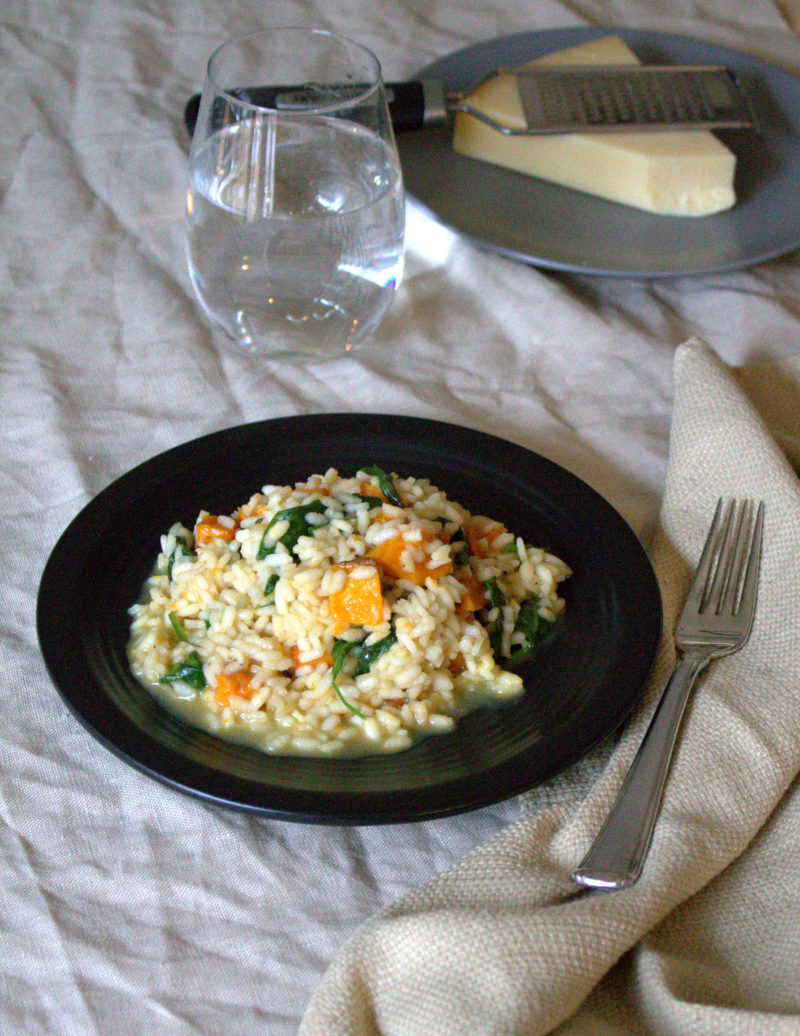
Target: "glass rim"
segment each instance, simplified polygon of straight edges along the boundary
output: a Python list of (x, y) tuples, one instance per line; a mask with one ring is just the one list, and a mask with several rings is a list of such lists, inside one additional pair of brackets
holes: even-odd
[[(294, 116), (317, 115), (355, 106), (383, 87), (381, 63), (374, 52), (362, 44), (329, 30), (300, 25), (286, 25), (267, 29), (262, 29), (226, 40), (215, 48), (209, 57), (206, 67), (206, 78), (218, 95), (223, 97), (231, 104), (241, 108), (284, 116), (290, 114)], [(215, 77), (211, 66), (223, 51), (259, 37), (270, 37), (286, 33), (302, 33), (308, 36), (323, 37), (359, 51), (372, 63), (374, 79), (363, 90), (343, 100), (332, 101), (327, 103), (307, 106), (300, 111), (289, 111), (285, 109), (274, 108), (243, 99), (221, 85)]]

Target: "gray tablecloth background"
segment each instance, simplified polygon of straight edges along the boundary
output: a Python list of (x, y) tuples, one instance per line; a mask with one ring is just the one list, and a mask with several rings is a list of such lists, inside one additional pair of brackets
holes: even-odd
[[(743, 50), (800, 76), (797, 8), (788, 1), (685, 0), (667, 5), (644, 0), (474, 0), (401, 4), (168, 0), (7, 0), (0, 12), (0, 508), (3, 566), (0, 582), (0, 902), (0, 1029), (7, 1033), (135, 1034), (293, 1033), (330, 964), (369, 917), (444, 872), (522, 817), (578, 808), (610, 758), (607, 744), (550, 788), (464, 816), (424, 824), (352, 829), (287, 824), (219, 810), (179, 794), (134, 771), (95, 742), (68, 713), (44, 671), (33, 622), (43, 563), (62, 531), (92, 496), (139, 462), (198, 435), (252, 420), (304, 413), (375, 410), (444, 419), (503, 436), (556, 460), (602, 492), (650, 548), (665, 486), (673, 409), (675, 348), (694, 334), (739, 375), (783, 447), (791, 452), (799, 436), (795, 404), (763, 390), (763, 367), (792, 358), (800, 342), (800, 262), (796, 253), (741, 272), (642, 283), (541, 272), (475, 248), (409, 201), (407, 273), (391, 311), (369, 347), (344, 359), (299, 368), (240, 355), (214, 340), (190, 293), (181, 226), (188, 142), (182, 122), (184, 100), (199, 88), (209, 51), (229, 36), (278, 23), (314, 23), (354, 36), (379, 53), (387, 79), (399, 78), (469, 43), (517, 31), (581, 25), (624, 26), (684, 33)], [(713, 917), (715, 895), (738, 899), (760, 957), (703, 938), (686, 914), (684, 940), (669, 942), (670, 966), (685, 978), (686, 1018), (717, 1016), (715, 1033), (800, 1032), (800, 989), (795, 914), (800, 868), (796, 796), (778, 810), (755, 844), (755, 868), (730, 869), (706, 890), (703, 917)], [(561, 1031), (580, 1034), (712, 1031), (674, 1025), (651, 991), (675, 987), (649, 981), (667, 958), (647, 943)], [(779, 979), (766, 987), (760, 977), (770, 969)]]

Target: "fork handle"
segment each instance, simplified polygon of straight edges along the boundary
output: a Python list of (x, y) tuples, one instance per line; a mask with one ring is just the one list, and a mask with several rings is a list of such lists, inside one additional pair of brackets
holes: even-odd
[(591, 887), (611, 890), (624, 888), (636, 882), (640, 874), (650, 843), (679, 727), (691, 689), (698, 674), (708, 662), (708, 658), (683, 657), (675, 667), (638, 751), (609, 815), (587, 854), (571, 877), (576, 883)]

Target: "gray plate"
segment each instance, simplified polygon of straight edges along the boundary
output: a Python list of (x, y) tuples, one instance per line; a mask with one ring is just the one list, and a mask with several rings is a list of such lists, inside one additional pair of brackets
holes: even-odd
[(643, 61), (724, 65), (742, 74), (756, 97), (768, 98), (777, 118), (759, 137), (749, 131), (722, 136), (737, 154), (736, 205), (726, 212), (702, 218), (656, 216), (455, 154), (450, 145), (451, 127), (437, 126), (397, 135), (407, 190), (440, 220), (486, 248), (541, 267), (597, 275), (645, 278), (708, 273), (749, 266), (787, 253), (800, 246), (800, 81), (745, 54), (684, 37), (636, 30), (607, 30), (578, 28), (523, 33), (476, 44), (427, 66), (418, 76), (442, 79), (448, 90), (464, 90), (498, 67), (519, 65), (538, 56), (612, 33), (619, 35)]

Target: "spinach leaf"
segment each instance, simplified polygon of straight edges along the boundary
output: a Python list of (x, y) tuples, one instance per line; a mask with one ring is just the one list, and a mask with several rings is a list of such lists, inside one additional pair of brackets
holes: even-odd
[(331, 680), (333, 688), (342, 703), (353, 713), (363, 719), (365, 718), (363, 714), (344, 697), (336, 682), (336, 679), (341, 671), (344, 661), (351, 649), (355, 646), (354, 642), (339, 640), (332, 647), (331, 654), (333, 661)]
[(269, 577), (266, 582), (264, 589), (264, 597), (268, 599), (274, 598), (274, 590), (280, 577), (277, 573), (273, 573)]
[(464, 566), (468, 565), (470, 556), (469, 545), (463, 528), (459, 527), (453, 535), (450, 541), (452, 558), (455, 564), (460, 566)]
[(184, 682), (196, 690), (201, 691), (205, 689), (206, 685), (201, 661), (196, 651), (192, 651), (183, 661), (177, 663), (161, 678), (160, 683), (167, 684), (178, 682)]
[(505, 606), (506, 600), (502, 591), (498, 586), (496, 577), (491, 579), (482, 581), (482, 585), (487, 592), (489, 601), (489, 608), (492, 609), (496, 608), (501, 609)]
[(392, 477), (385, 472), (377, 465), (363, 467), (361, 470), (370, 475), (375, 475), (378, 479), (379, 488), (388, 502), (399, 507), (403, 507), (403, 504), (395, 487)]
[(369, 509), (381, 506), (384, 502), (379, 496), (369, 495), (359, 493), (357, 494), (352, 494), (352, 496), (367, 504)]
[(188, 642), (189, 639), (187, 634), (175, 611), (170, 611), (168, 614), (169, 621), (179, 641)]
[(369, 671), (373, 664), (397, 642), (397, 635), (392, 631), (376, 643), (367, 646), (363, 643), (341, 640), (337, 640), (332, 647), (331, 654), (333, 660), (332, 673), (332, 685), (337, 695), (349, 710), (363, 719), (363, 714), (344, 698), (335, 680), (341, 671), (346, 658), (352, 654), (356, 662), (353, 676), (359, 676)]
[[(306, 504), (279, 511), (271, 520), (264, 531), (256, 556), (257, 560), (261, 560), (274, 552), (279, 541), (291, 553), (294, 549), (300, 537), (308, 532), (311, 527), (307, 521), (307, 516), (311, 513), (324, 513), (326, 506), (318, 499)], [(268, 532), (274, 525), (283, 520), (289, 521), (289, 527), (274, 545), (267, 541)]]
[(368, 646), (363, 644), (356, 645), (355, 656), (357, 660), (354, 676), (359, 676), (369, 671), (374, 663), (397, 642), (397, 635), (392, 631), (384, 638)]
[(529, 599), (521, 606), (515, 627), (515, 632), (520, 631), (525, 638), (524, 643), (513, 649), (508, 660), (508, 666), (519, 665), (532, 657), (538, 644), (549, 634), (553, 627), (553, 623), (538, 614), (539, 601), (535, 599)]
[(497, 609), (500, 613), (489, 631), (489, 639), (493, 652), (498, 659), (501, 655), (503, 638), (502, 627), (503, 621), (502, 610), (506, 603), (505, 596), (497, 584), (496, 578), (482, 581), (482, 585), (487, 592), (489, 601), (488, 610)]
[(192, 553), (188, 548), (186, 544), (183, 540), (179, 540), (169, 557), (167, 567), (167, 576), (171, 581), (173, 567), (175, 562), (178, 557), (193, 557)]

